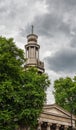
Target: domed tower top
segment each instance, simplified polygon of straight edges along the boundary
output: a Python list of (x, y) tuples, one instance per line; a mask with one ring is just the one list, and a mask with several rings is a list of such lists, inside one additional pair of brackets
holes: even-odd
[(37, 35), (33, 33), (34, 29), (34, 28), (33, 24), (32, 27), (31, 34), (27, 35), (27, 40), (28, 44), (31, 43), (37, 43), (38, 36)]
[(33, 33), (33, 30), (34, 28), (32, 24), (32, 33), (28, 35), (27, 36), (27, 44), (25, 45), (26, 53), (26, 60), (27, 58), (25, 67), (33, 66), (37, 67), (39, 72), (44, 72), (44, 63), (39, 60), (39, 53), (40, 45), (38, 44), (37, 43), (38, 36), (37, 35)]

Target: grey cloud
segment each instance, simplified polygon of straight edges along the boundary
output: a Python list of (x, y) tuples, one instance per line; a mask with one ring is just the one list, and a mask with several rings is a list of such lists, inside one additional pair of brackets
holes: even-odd
[[(47, 0), (47, 4), (49, 3), (50, 8), (48, 9), (49, 11), (50, 12), (43, 15), (39, 16), (41, 15), (38, 15), (34, 18), (33, 23), (36, 27), (36, 30), (35, 30), (39, 35), (43, 35), (49, 37), (51, 37), (59, 33), (66, 33), (64, 34), (68, 36), (72, 35), (70, 33), (71, 29), (70, 31), (70, 24), (68, 22), (64, 22), (63, 20), (64, 10), (62, 8), (63, 5), (61, 1), (60, 3), (58, 2), (62, 0), (57, 0), (51, 1)], [(25, 34), (27, 30), (27, 33), (29, 29), (28, 24), (26, 30), (24, 28), (24, 30), (22, 29), (21, 31), (23, 35), (23, 31)], [(52, 13), (51, 8), (55, 9), (54, 10)], [(58, 9), (61, 8), (61, 10)], [(56, 8), (54, 7), (57, 6)], [(60, 11), (62, 12), (57, 12)], [(65, 1), (64, 2), (65, 4)]]
[(76, 72), (76, 50), (70, 49), (71, 50), (67, 49), (62, 49), (64, 50), (61, 50), (57, 52), (52, 56), (46, 57), (45, 61), (46, 61), (49, 68), (50, 69), (56, 72), (70, 73), (69, 72), (71, 73)]
[[(28, 24), (28, 23), (26, 24), (28, 25), (23, 28), (19, 28), (19, 34), (23, 37), (24, 37), (32, 32), (31, 29), (32, 31), (32, 27), (33, 23)], [(34, 31), (35, 33), (35, 29), (34, 27)]]
[(71, 32), (69, 24), (61, 22), (59, 28), (59, 30), (67, 35), (67, 36), (70, 35), (70, 30)]
[[(30, 24), (33, 24), (35, 27), (35, 32), (42, 36), (48, 37), (52, 37), (57, 34), (62, 32), (63, 33), (67, 34), (65, 35), (70, 35), (70, 28), (69, 24), (64, 23), (61, 18), (54, 14), (46, 14), (42, 16), (36, 16), (32, 23)], [(23, 37), (25, 33), (26, 35), (26, 32), (30, 32), (28, 31), (30, 27), (29, 26), (28, 24), (27, 27), (28, 28), (20, 29), (21, 36), (22, 35)]]
[(76, 0), (63, 0), (63, 1), (67, 6), (72, 7), (76, 6)]
[(57, 0), (51, 1), (53, 0), (47, 0), (47, 4), (49, 4), (49, 10), (51, 6), (52, 7), (53, 5), (54, 8), (58, 8), (58, 7), (64, 10), (64, 11), (67, 10), (68, 10), (68, 11), (72, 9), (72, 10), (75, 9), (76, 5), (76, 0)]
[[(26, 1), (25, 3), (25, 0), (17, 0), (19, 1), (11, 0), (4, 0), (6, 1), (1, 2), (3, 1), (0, 1), (0, 26), (3, 25), (5, 25), (8, 31), (11, 27), (12, 31), (14, 28), (15, 26), (15, 28), (21, 26), (22, 26), (23, 22), (23, 18), (25, 20), (26, 13), (25, 13), (26, 9), (26, 4), (27, 0)], [(24, 17), (24, 12), (25, 14), (25, 15)], [(28, 15), (28, 12), (27, 13)]]
[[(45, 13), (47, 14), (41, 15), (41, 16), (37, 14), (37, 15), (34, 19), (32, 23), (30, 21), (30, 24), (34, 24), (35, 26), (35, 32), (42, 36), (45, 35), (43, 36), (49, 37), (53, 37), (53, 36), (57, 34), (55, 33), (62, 33), (60, 32), (67, 34), (65, 35), (69, 35), (70, 33), (70, 29), (69, 25), (63, 22), (62, 17), (58, 15), (60, 13), (56, 13), (58, 12), (57, 8), (55, 9), (54, 7), (54, 10), (55, 12), (51, 12), (49, 8), (49, 14)], [(24, 37), (27, 33), (29, 33), (30, 28), (27, 22), (27, 27), (25, 26), (26, 24), (27, 19), (26, 16), (25, 18), (23, 14), (26, 10), (27, 14), (29, 11), (27, 12), (26, 8), (25, 3), (23, 4), (19, 4), (24, 2), (24, 0), (21, 3), (21, 0), (20, 0), (16, 2), (14, 1), (16, 0), (9, 1), (11, 0), (5, 0), (3, 9), (1, 6), (1, 11), (3, 11), (4, 15), (3, 17), (3, 13), (2, 16), (1, 14), (3, 21), (1, 22), (5, 24), (5, 20), (4, 20), (6, 17), (7, 21), (6, 24), (8, 27), (9, 29), (9, 25), (11, 28), (11, 25), (14, 26), (18, 24), (16, 23), (22, 23), (20, 22), (21, 20), (23, 25), (24, 25), (24, 29), (22, 25), (22, 29), (20, 24), (18, 25), (20, 26), (19, 29), (20, 27), (19, 31), (20, 35)], [(51, 4), (49, 0), (47, 0), (48, 4), (49, 2), (52, 7), (52, 3), (53, 4), (57, 5), (55, 4), (59, 1), (57, 0), (53, 1), (55, 2), (51, 1)], [(33, 2), (34, 4), (34, 0), (31, 2), (28, 0), (28, 2), (30, 5), (30, 7), (32, 2)], [(25, 21), (22, 21), (23, 20), (23, 16)], [(5, 18), (3, 18), (4, 16)], [(13, 23), (12, 21), (13, 19)], [(18, 22), (17, 21), (18, 19)], [(24, 23), (25, 22), (25, 25)]]
[(5, 8), (1, 7), (0, 10), (1, 15), (2, 14), (6, 12), (8, 10)]
[[(9, 21), (12, 17), (13, 18), (12, 16), (11, 18), (11, 14), (13, 16), (12, 13), (13, 15), (14, 11), (16, 16), (16, 11), (17, 5), (16, 7), (13, 1), (11, 1), (7, 0), (9, 1), (5, 0), (4, 3), (3, 1), (1, 5), (0, 3), (0, 17), (3, 19), (4, 18), (9, 18)], [(1, 21), (3, 22), (5, 21)], [(7, 20), (8, 19), (6, 19), (6, 20)]]
[(7, 12), (7, 7), (9, 2), (6, 2), (6, 0), (2, 1), (3, 0), (0, 0), (0, 16), (2, 14), (3, 16), (3, 13)]
[(70, 42), (70, 46), (73, 48), (76, 48), (76, 34), (75, 34)]

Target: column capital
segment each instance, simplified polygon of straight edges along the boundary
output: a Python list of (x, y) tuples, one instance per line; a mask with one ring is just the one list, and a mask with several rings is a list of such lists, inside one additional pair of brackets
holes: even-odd
[(39, 125), (43, 124), (43, 121), (38, 121), (38, 124), (41, 124)]
[(56, 127), (60, 127), (62, 125), (60, 124), (56, 124)]
[(62, 126), (60, 124), (56, 124), (56, 130), (60, 130), (58, 129)]
[(51, 123), (47, 122), (47, 130), (50, 130)]
[(39, 121), (38, 124), (37, 130), (41, 130), (41, 126), (42, 122)]
[(68, 126), (66, 125), (63, 127), (68, 128)]
[(67, 130), (69, 126), (66, 126), (65, 124), (64, 129)]
[(48, 121), (47, 125), (50, 126), (53, 124), (49, 122)]

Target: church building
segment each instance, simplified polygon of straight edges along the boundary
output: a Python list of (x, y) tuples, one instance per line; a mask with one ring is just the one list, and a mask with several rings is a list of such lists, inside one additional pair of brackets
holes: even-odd
[[(48, 104), (44, 105), (43, 111), (40, 116), (38, 120), (38, 125), (37, 130), (65, 130), (69, 129), (71, 130), (76, 129), (76, 117), (70, 113), (59, 106), (55, 104), (47, 105)], [(26, 55), (26, 60), (27, 58), (25, 66), (26, 70), (29, 66), (33, 66), (37, 67), (39, 72), (42, 73), (46, 70), (44, 68), (44, 64), (41, 60), (40, 62), (39, 56), (39, 52), (40, 46), (37, 41), (38, 37), (37, 35), (33, 33), (33, 27), (32, 25), (32, 30), (31, 35), (30, 33), (27, 37), (27, 44), (25, 45)]]

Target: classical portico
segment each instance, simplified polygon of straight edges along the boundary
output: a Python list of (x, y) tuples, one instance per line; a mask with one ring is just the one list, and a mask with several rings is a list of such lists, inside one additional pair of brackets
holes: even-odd
[[(40, 130), (64, 130), (68, 129), (71, 130), (71, 114), (60, 107), (58, 105), (54, 104), (52, 105), (45, 105), (43, 109), (43, 111), (40, 116), (38, 120), (38, 122), (39, 124), (37, 129)], [(72, 117), (72, 121), (73, 129), (76, 129), (76, 123), (75, 125), (76, 121), (76, 118), (73, 114)]]

